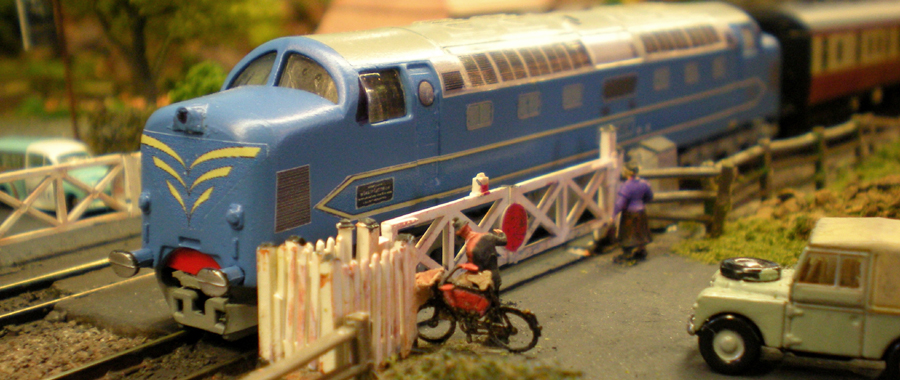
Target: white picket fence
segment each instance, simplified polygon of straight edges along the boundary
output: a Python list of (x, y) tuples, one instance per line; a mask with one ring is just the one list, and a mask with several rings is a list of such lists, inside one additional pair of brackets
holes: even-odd
[[(140, 192), (140, 152), (126, 154), (113, 154), (71, 163), (0, 173), (0, 184), (8, 184), (12, 188), (16, 182), (39, 183), (26, 194), (11, 195), (0, 191), (0, 202), (13, 209), (0, 224), (0, 246), (48, 236), (62, 232), (122, 220), (140, 215), (138, 200)], [(86, 184), (70, 175), (71, 171), (91, 167), (103, 167), (107, 169), (106, 175), (95, 184)], [(63, 189), (67, 185), (77, 188), (87, 194), (79, 200), (72, 209), (67, 209)], [(43, 197), (52, 188), (55, 208), (52, 214), (35, 207), (34, 203), (39, 197)], [(27, 228), (21, 231), (14, 228), (26, 215), (42, 223), (39, 228)], [(96, 205), (97, 200), (111, 211), (102, 214), (84, 215), (89, 208)]]
[[(371, 353), (375, 363), (381, 363), (395, 354), (405, 358), (409, 353), (416, 337), (416, 306), (414, 299), (416, 261), (408, 240), (384, 241), (379, 242), (378, 229), (360, 223), (358, 233), (355, 259), (352, 250), (353, 225), (339, 225), (338, 238), (301, 245), (298, 241), (290, 240), (278, 246), (263, 244), (257, 250), (259, 329), (260, 357), (272, 363), (288, 357), (333, 332), (353, 312), (369, 313), (371, 322)], [(340, 347), (320, 357), (316, 364), (323, 374), (353, 362), (348, 347)]]

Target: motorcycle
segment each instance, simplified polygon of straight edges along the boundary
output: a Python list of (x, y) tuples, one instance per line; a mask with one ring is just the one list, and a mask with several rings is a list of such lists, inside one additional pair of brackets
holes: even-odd
[(417, 319), (418, 337), (424, 341), (437, 344), (447, 341), (455, 333), (457, 322), (466, 336), (467, 342), (471, 343), (474, 335), (487, 335), (489, 341), (514, 353), (528, 351), (537, 344), (542, 328), (539, 324), (535, 315), (527, 310), (520, 310), (510, 305), (503, 305), (495, 294), (489, 287), (474, 285), (469, 281), (455, 281), (454, 274), (460, 270), (466, 270), (470, 276), (478, 273), (478, 267), (470, 263), (465, 263), (458, 266), (433, 284), (431, 297), (419, 308)]

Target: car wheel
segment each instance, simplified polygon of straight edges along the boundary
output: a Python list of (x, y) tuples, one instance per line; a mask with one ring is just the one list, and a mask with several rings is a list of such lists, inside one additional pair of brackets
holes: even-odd
[(759, 362), (761, 347), (761, 341), (754, 329), (752, 323), (740, 317), (728, 315), (715, 318), (706, 323), (700, 330), (698, 334), (698, 341), (701, 354), (709, 366), (715, 371), (729, 375), (740, 374)]
[(887, 352), (885, 356), (886, 367), (880, 378), (880, 379), (891, 380), (896, 380), (900, 379), (900, 342), (894, 343)]

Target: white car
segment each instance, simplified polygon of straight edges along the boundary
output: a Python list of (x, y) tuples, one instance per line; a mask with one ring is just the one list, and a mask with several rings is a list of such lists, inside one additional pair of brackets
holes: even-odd
[(699, 348), (704, 359), (714, 370), (728, 374), (739, 374), (756, 365), (760, 357), (761, 347), (765, 346), (800, 355), (812, 355), (843, 359), (886, 360), (885, 378), (900, 379), (900, 220), (880, 218), (822, 218), (817, 223), (795, 269), (782, 270), (777, 264), (763, 260), (748, 258), (729, 259), (723, 262), (708, 288), (699, 293), (687, 331), (698, 336)]

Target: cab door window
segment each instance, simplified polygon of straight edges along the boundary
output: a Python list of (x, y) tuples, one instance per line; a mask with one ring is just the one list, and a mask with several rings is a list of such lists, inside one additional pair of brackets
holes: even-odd
[(360, 122), (376, 123), (387, 120), (401, 117), (406, 115), (406, 108), (404, 90), (400, 78), (399, 71), (395, 69), (391, 69), (368, 73), (360, 74), (360, 95), (357, 119)]
[(861, 306), (863, 301), (863, 291), (861, 286), (864, 282), (866, 257), (860, 254), (823, 252), (810, 252), (805, 263), (801, 264), (796, 275), (793, 296), (794, 301), (805, 303), (812, 303), (847, 306)]

